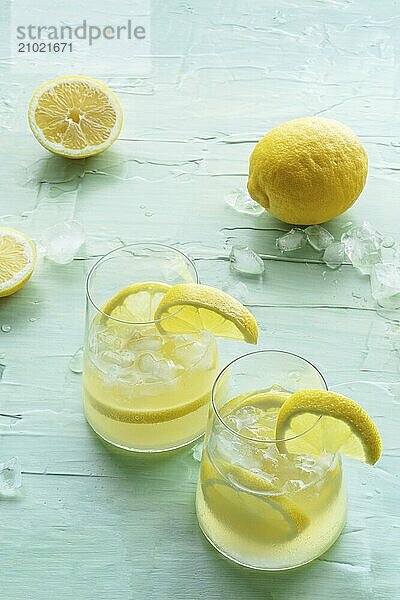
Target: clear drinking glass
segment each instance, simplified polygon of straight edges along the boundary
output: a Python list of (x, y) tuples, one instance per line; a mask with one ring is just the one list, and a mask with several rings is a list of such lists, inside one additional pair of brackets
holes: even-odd
[(163, 321), (154, 321), (154, 313), (160, 300), (171, 285), (199, 281), (194, 264), (183, 253), (164, 245), (152, 243), (142, 243), (124, 246), (105, 255), (93, 267), (88, 275), (86, 287), (87, 306), (83, 380), (84, 390), (84, 407), (87, 420), (97, 434), (114, 445), (135, 451), (156, 452), (173, 449), (189, 443), (204, 433), (212, 386), (218, 367), (216, 344), (213, 336), (207, 332), (187, 335), (164, 334), (159, 327)]
[(290, 441), (284, 451), (278, 451), (274, 438), (276, 420), (280, 405), (291, 393), (303, 389), (327, 389), (324, 378), (314, 366), (303, 358), (282, 351), (259, 351), (247, 354), (235, 360), (221, 371), (213, 386), (212, 401), (203, 452), (196, 501), (198, 521), (204, 534), (217, 550), (232, 560), (248, 567), (265, 570), (289, 569), (309, 562), (327, 550), (338, 537), (345, 523), (347, 501), (343, 481), (340, 455), (325, 454), (319, 457), (307, 453), (307, 449), (318, 429), (319, 418), (313, 418), (306, 432), (296, 435), (296, 444), (303, 443), (304, 453), (289, 453)]

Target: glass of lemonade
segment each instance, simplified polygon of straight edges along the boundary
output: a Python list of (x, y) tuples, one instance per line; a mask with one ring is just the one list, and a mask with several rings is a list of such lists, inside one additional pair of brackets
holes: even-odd
[[(286, 352), (266, 350), (249, 353), (235, 360), (221, 371), (213, 385), (212, 402), (203, 452), (196, 501), (197, 516), (202, 531), (217, 550), (230, 559), (247, 567), (265, 570), (289, 569), (307, 563), (325, 552), (338, 537), (345, 523), (347, 502), (340, 455), (324, 453), (319, 456), (282, 452), (281, 440), (274, 440), (276, 419), (280, 407), (289, 395), (302, 389), (327, 390), (326, 383), (322, 375), (312, 364), (300, 357)], [(308, 435), (318, 422), (317, 415), (307, 430)]]
[(83, 378), (85, 415), (93, 430), (105, 440), (119, 447), (140, 452), (156, 452), (174, 449), (189, 443), (204, 433), (211, 394), (211, 388), (218, 369), (217, 350), (214, 336), (206, 331), (188, 334), (165, 334), (158, 327), (153, 314), (159, 302), (171, 285), (182, 283), (199, 283), (195, 265), (182, 253), (170, 247), (154, 243), (142, 243), (124, 246), (105, 255), (93, 267), (88, 275), (86, 287), (87, 306)]

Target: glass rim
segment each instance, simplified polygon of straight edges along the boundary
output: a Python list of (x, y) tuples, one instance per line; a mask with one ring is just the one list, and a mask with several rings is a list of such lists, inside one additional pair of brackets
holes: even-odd
[(320, 376), (324, 386), (323, 390), (328, 390), (328, 386), (326, 381), (320, 370), (310, 361), (299, 355), (294, 353), (281, 350), (269, 349), (261, 349), (244, 354), (237, 357), (230, 361), (218, 374), (213, 384), (211, 392), (211, 405), (214, 413), (223, 426), (232, 434), (249, 442), (268, 445), (275, 443), (283, 443), (300, 438), (301, 437), (313, 429), (318, 424), (322, 417), (322, 415), (316, 418), (316, 421), (308, 428), (302, 432), (293, 436), (287, 438), (277, 439), (262, 439), (244, 435), (231, 428), (225, 421), (216, 405), (215, 399), (217, 386), (221, 378), (230, 367), (242, 359), (259, 354), (281, 354), (297, 358), (311, 366), (318, 374)]
[(91, 295), (90, 286), (92, 278), (99, 266), (104, 262), (113, 254), (121, 251), (121, 250), (148, 245), (149, 246), (155, 246), (161, 249), (170, 250), (184, 258), (193, 270), (195, 277), (195, 281), (192, 283), (199, 284), (200, 282), (199, 275), (193, 260), (188, 257), (184, 252), (166, 244), (155, 242), (150, 242), (142, 241), (122, 245), (108, 252), (99, 258), (91, 267), (87, 275), (85, 285), (86, 298), (95, 310), (100, 314), (107, 318), (120, 323), (131, 325), (141, 325), (139, 326), (149, 325), (162, 322), (174, 316), (179, 313), (181, 309), (179, 309), (173, 313), (159, 319), (155, 319), (147, 321), (132, 321), (119, 319), (108, 314), (101, 309), (96, 303)]

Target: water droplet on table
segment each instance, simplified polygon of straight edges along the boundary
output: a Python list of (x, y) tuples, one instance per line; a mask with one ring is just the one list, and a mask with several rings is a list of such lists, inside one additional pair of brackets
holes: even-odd
[(7, 324), (3, 324), (1, 327), (1, 331), (5, 333), (9, 333), (12, 329), (12, 327), (11, 326)]
[(243, 282), (239, 282), (234, 285), (225, 288), (225, 292), (235, 298), (241, 302), (245, 302), (248, 299), (249, 293), (248, 287)]
[(83, 371), (83, 347), (80, 347), (75, 353), (72, 357), (69, 363), (69, 367), (72, 372), (77, 374), (81, 374)]

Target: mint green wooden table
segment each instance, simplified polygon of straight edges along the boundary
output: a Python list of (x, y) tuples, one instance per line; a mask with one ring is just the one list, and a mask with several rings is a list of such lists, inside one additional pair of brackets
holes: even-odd
[[(11, 332), (0, 332), (0, 347), (6, 366), (0, 386), (0, 412), (23, 415), (20, 421), (0, 420), (0, 460), (19, 456), (23, 466), (23, 487), (19, 497), (0, 500), (0, 597), (5, 600), (83, 600), (200, 599), (315, 600), (351, 597), (364, 600), (394, 600), (399, 592), (399, 486), (400, 318), (393, 313), (391, 321), (378, 314), (366, 278), (348, 264), (332, 272), (308, 250), (283, 258), (275, 248), (275, 238), (288, 228), (268, 215), (257, 217), (238, 214), (224, 204), (224, 195), (246, 184), (247, 160), (254, 144), (270, 127), (290, 118), (311, 114), (336, 118), (355, 128), (370, 156), (370, 173), (366, 188), (354, 208), (327, 226), (337, 236), (348, 221), (358, 224), (367, 219), (385, 234), (400, 240), (399, 2), (354, 0), (292, 2), (157, 0), (152, 3), (152, 71), (147, 77), (105, 77), (119, 95), (126, 115), (121, 139), (103, 156), (75, 163), (48, 155), (29, 133), (24, 116), (31, 92), (43, 79), (40, 73), (13, 75), (7, 42), (9, 1), (1, 1), (3, 44), (0, 57), (0, 201), (2, 221), (37, 236), (46, 226), (74, 216), (87, 231), (87, 243), (73, 262), (63, 267), (44, 260), (22, 292), (0, 302), (0, 324), (11, 325)], [(229, 243), (246, 242), (265, 257), (265, 279), (246, 283), (250, 291), (246, 302), (261, 325), (260, 347), (283, 349), (304, 355), (323, 371), (331, 388), (354, 397), (368, 409), (383, 432), (384, 456), (375, 468), (346, 463), (350, 505), (348, 525), (333, 549), (308, 566), (288, 573), (264, 574), (239, 568), (218, 555), (201, 535), (195, 519), (194, 497), (198, 466), (190, 448), (158, 458), (140, 458), (110, 449), (92, 434), (81, 411), (81, 376), (70, 371), (68, 361), (82, 343), (84, 320), (84, 279), (93, 259), (121, 243), (145, 239), (174, 244), (194, 258), (203, 282), (223, 288), (236, 284), (227, 260)], [(244, 345), (223, 344), (223, 360), (248, 350)]]

